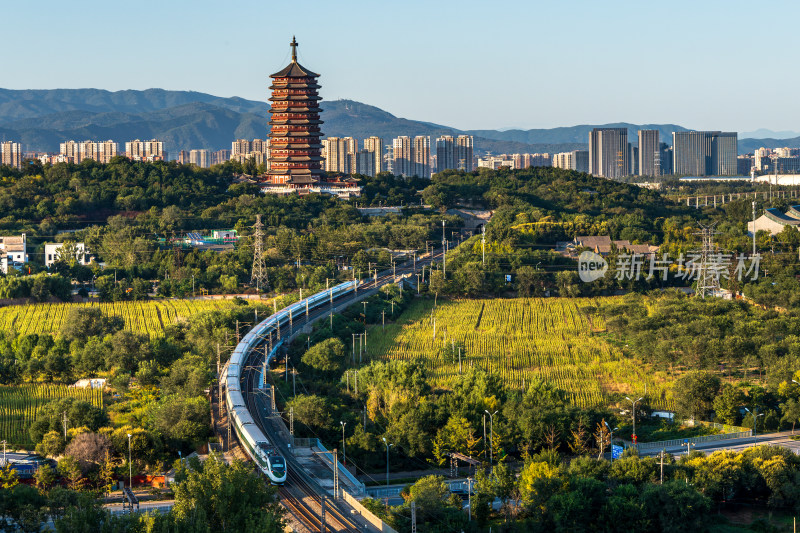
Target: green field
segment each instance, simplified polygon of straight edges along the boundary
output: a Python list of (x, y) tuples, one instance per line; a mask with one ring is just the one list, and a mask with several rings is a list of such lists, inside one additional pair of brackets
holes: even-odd
[(86, 401), (98, 407), (103, 407), (103, 400), (102, 391), (98, 389), (80, 389), (64, 385), (42, 384), (27, 384), (18, 386), (0, 386), (0, 440), (4, 440), (11, 446), (30, 448), (34, 445), (30, 440), (29, 428), (36, 419), (42, 406), (50, 401), (67, 397), (72, 397)]
[(70, 310), (77, 307), (99, 307), (105, 316), (119, 316), (124, 319), (125, 329), (155, 337), (161, 336), (165, 327), (190, 317), (201, 312), (226, 308), (232, 305), (231, 300), (201, 300), (168, 299), (145, 301), (97, 303), (51, 303), (20, 305), (0, 307), (0, 331), (12, 332), (22, 335), (30, 334), (57, 333)]
[(548, 298), (544, 299), (521, 298), (513, 299), (458, 300), (441, 302), (434, 310), (431, 300), (416, 301), (395, 323), (370, 327), (368, 334), (368, 352), (373, 358), (418, 361), (427, 369), (435, 386), (449, 388), (459, 373), (458, 350), (460, 346), (462, 368), (473, 366), (497, 373), (508, 387), (521, 388), (532, 379), (539, 378), (551, 383), (563, 391), (575, 404), (586, 406), (606, 403), (614, 393), (647, 393), (653, 407), (662, 407), (669, 404), (667, 396), (667, 379), (663, 374), (654, 372), (639, 360), (623, 354), (620, 348), (610, 343), (599, 333), (605, 330), (605, 321), (592, 313), (600, 301), (593, 299)]

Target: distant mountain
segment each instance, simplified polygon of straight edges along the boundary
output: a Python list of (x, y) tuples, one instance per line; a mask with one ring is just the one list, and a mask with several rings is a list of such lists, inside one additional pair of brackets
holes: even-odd
[[(236, 97), (225, 98), (198, 92), (151, 89), (142, 91), (130, 90), (113, 92), (96, 89), (17, 90), (0, 89), (0, 140), (19, 140), (27, 151), (57, 151), (59, 143), (68, 140), (115, 140), (121, 144), (128, 140), (157, 138), (165, 141), (165, 149), (174, 156), (178, 151), (196, 148), (228, 149), (236, 138), (266, 138), (269, 104)], [(323, 132), (327, 136), (350, 136), (361, 139), (373, 135), (381, 136), (386, 144), (399, 135), (427, 135), (431, 136), (469, 134), (475, 136), (475, 153), (550, 153), (587, 148), (589, 131), (598, 125), (582, 125), (549, 129), (461, 130), (438, 124), (397, 117), (379, 108), (350, 100), (322, 101)], [(637, 129), (658, 129), (663, 142), (671, 143), (671, 132), (687, 130), (672, 124), (646, 124), (614, 123), (599, 126), (628, 128), (630, 142), (636, 142)], [(753, 151), (752, 146), (800, 146), (798, 139), (739, 139), (739, 153)]]
[(761, 128), (752, 132), (744, 132), (740, 133), (740, 137), (744, 138), (761, 139), (791, 139), (800, 136), (800, 132), (792, 131), (775, 131)]
[(739, 139), (738, 144), (738, 150), (740, 154), (752, 153), (757, 149), (761, 147), (771, 148), (771, 149), (784, 147), (795, 148), (800, 148), (800, 136), (786, 139), (770, 138), (751, 138)]

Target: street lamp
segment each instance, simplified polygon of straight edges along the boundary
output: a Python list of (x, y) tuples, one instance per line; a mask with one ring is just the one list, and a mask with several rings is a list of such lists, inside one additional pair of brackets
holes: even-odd
[(129, 487), (132, 491), (132, 473), (131, 452), (131, 440), (132, 434), (129, 433), (127, 434), (129, 446)]
[(192, 287), (193, 299), (195, 296), (195, 277), (196, 276), (192, 275)]
[(633, 400), (629, 397), (625, 397), (628, 401), (632, 402), (632, 411), (633, 431), (632, 438), (634, 446), (637, 444), (636, 427), (636, 412), (635, 408), (637, 403), (641, 401), (643, 397), (638, 398), (637, 400)]
[(394, 445), (388, 443), (385, 437), (381, 437), (386, 447), (386, 482), (387, 488), (389, 485), (389, 448)]
[(342, 431), (343, 453), (343, 462), (346, 466), (346, 447), (345, 434), (345, 430), (346, 422), (344, 421), (340, 421), (340, 423), (342, 427)]
[(6, 447), (7, 441), (5, 440), (2, 441), (3, 447), (3, 465), (4, 467), (7, 465), (6, 454)]
[(492, 475), (493, 473), (493, 416), (498, 413), (497, 409), (494, 413), (491, 413), (487, 410), (484, 412), (490, 416), (490, 465)]
[(610, 433), (610, 463), (614, 464), (613, 463), (613, 432), (619, 429), (618, 427), (611, 429), (610, 426), (607, 421), (603, 420), (606, 426)]
[(754, 412), (751, 412), (746, 406), (744, 409), (753, 416), (753, 428), (754, 446), (757, 442), (757, 418), (764, 415), (763, 413), (759, 414), (757, 407), (754, 407)]

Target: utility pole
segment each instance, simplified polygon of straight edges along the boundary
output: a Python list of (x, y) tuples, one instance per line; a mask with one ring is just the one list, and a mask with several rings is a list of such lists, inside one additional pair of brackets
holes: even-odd
[(338, 451), (335, 447), (332, 453), (334, 478), (333, 495), (334, 500), (338, 499), (339, 488), (338, 461)]
[(636, 404), (641, 401), (643, 397), (638, 398), (637, 400), (633, 400), (629, 397), (625, 397), (628, 401), (632, 402), (632, 413), (633, 429), (632, 440), (634, 445), (638, 444), (637, 443), (636, 426)]
[(261, 289), (268, 290), (268, 275), (265, 262), (263, 255), (263, 225), (261, 221), (261, 216), (259, 213), (256, 217), (256, 222), (253, 226), (254, 230), (253, 241), (254, 239), (254, 255), (251, 278), (251, 283), (255, 283), (258, 293)]
[(447, 243), (445, 233), (445, 222), (443, 219), (442, 224), (442, 235), (443, 257), (443, 274), (446, 279), (446, 247)]
[(664, 485), (663, 484), (664, 463), (664, 459), (665, 449), (662, 449), (661, 453), (660, 468), (660, 484)]
[(385, 331), (385, 310), (382, 310), (381, 315), (382, 313), (382, 330)]
[(416, 502), (412, 500), (411, 505), (411, 514), (412, 530), (411, 528), (412, 533), (417, 533), (416, 516)]
[(484, 267), (485, 265), (485, 226), (486, 225), (482, 226), (482, 236), (481, 240), (482, 246), (482, 263)]
[(293, 407), (290, 407), (290, 435), (294, 436), (294, 424)]
[(756, 254), (756, 202), (754, 199), (752, 202), (752, 214), (753, 220), (752, 253), (754, 257)]
[(497, 409), (494, 413), (491, 413), (487, 410), (484, 412), (490, 416), (490, 465), (492, 475), (493, 473), (493, 416), (498, 413)]

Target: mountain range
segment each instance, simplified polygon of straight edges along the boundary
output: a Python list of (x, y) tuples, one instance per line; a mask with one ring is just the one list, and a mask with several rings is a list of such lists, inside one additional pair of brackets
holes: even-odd
[[(127, 140), (157, 138), (165, 142), (165, 149), (175, 157), (178, 151), (197, 148), (228, 149), (236, 138), (267, 138), (268, 103), (234, 97), (220, 97), (198, 92), (165, 90), (161, 89), (110, 91), (95, 89), (16, 90), (0, 89), (0, 139), (22, 142), (25, 151), (42, 151), (57, 152), (59, 143), (68, 140), (114, 140), (122, 144)], [(327, 136), (351, 136), (359, 139), (375, 135), (382, 137), (385, 143), (400, 135), (474, 135), (475, 153), (550, 153), (586, 148), (589, 131), (595, 127), (625, 127), (634, 143), (638, 129), (659, 129), (663, 141), (670, 142), (672, 131), (687, 131), (684, 127), (672, 124), (638, 124), (622, 123), (523, 130), (461, 130), (428, 122), (399, 118), (379, 108), (350, 100), (322, 101), (323, 132)], [(800, 146), (800, 137), (789, 139), (739, 139), (739, 152), (745, 153), (758, 147)]]

